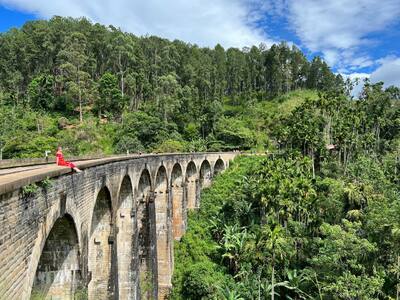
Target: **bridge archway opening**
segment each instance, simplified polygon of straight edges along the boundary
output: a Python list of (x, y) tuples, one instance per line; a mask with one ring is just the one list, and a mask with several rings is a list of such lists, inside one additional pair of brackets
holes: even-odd
[(64, 215), (55, 222), (48, 236), (41, 254), (35, 276), (31, 295), (31, 299), (42, 298), (50, 299), (54, 298), (67, 299), (73, 299), (76, 291), (80, 287), (81, 281), (81, 273), (79, 253), (79, 244), (76, 230), (73, 219), (70, 215)]
[(180, 164), (176, 163), (172, 170), (171, 177), (171, 181), (172, 215), (172, 230), (174, 239), (179, 240), (182, 236), (184, 225), (183, 219), (183, 214), (186, 209), (184, 202), (183, 180), (182, 169)]
[(156, 175), (155, 196), (156, 229), (157, 243), (157, 247), (158, 293), (159, 299), (164, 299), (168, 292), (171, 286), (171, 275), (172, 271), (171, 252), (171, 237), (172, 237), (169, 211), (168, 183), (167, 173), (165, 167), (161, 166), (158, 170)]
[(208, 160), (204, 160), (201, 165), (200, 172), (200, 187), (203, 188), (210, 186), (212, 177), (211, 168), (210, 164)]
[(133, 255), (134, 247), (134, 213), (133, 215), (134, 204), (132, 184), (130, 177), (127, 174), (122, 181), (119, 193), (119, 205), (116, 217), (117, 239), (117, 255), (118, 277), (118, 287), (119, 299), (134, 299), (134, 289), (132, 284), (134, 277), (134, 270), (133, 263), (134, 253)]
[(89, 295), (89, 299), (106, 299), (111, 298), (114, 292), (114, 286), (111, 271), (111, 266), (114, 248), (112, 244), (111, 230), (112, 222), (112, 217), (111, 196), (107, 187), (103, 187), (98, 193), (92, 215), (90, 236), (89, 243), (88, 264), (88, 268), (90, 279), (88, 290)]
[(150, 217), (149, 202), (151, 195), (152, 183), (150, 174), (148, 170), (144, 169), (140, 176), (137, 189), (136, 204), (137, 214), (136, 212), (137, 228), (135, 235), (137, 238), (137, 261), (135, 264), (135, 269), (137, 273), (135, 280), (134, 278), (136, 290), (136, 299), (143, 299), (151, 297), (151, 291), (149, 291), (149, 286), (153, 284), (153, 278), (154, 274), (152, 259), (150, 227)]
[(215, 162), (214, 167), (214, 176), (218, 175), (219, 174), (223, 171), (225, 170), (225, 165), (224, 161), (220, 158)]
[(197, 175), (197, 169), (195, 163), (192, 161), (190, 161), (187, 166), (186, 169), (186, 177), (187, 197), (187, 203), (188, 209), (193, 209), (196, 207), (197, 189), (197, 184), (198, 180)]

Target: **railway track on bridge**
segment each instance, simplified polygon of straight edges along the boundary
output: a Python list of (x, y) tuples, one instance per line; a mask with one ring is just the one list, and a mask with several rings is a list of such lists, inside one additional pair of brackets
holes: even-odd
[[(32, 183), (39, 182), (47, 178), (51, 178), (72, 173), (69, 167), (56, 166), (54, 159), (47, 160), (43, 159), (18, 159), (16, 160), (6, 160), (0, 161), (0, 195)], [(99, 165), (115, 162), (162, 156), (167, 158), (178, 155), (191, 156), (197, 155), (200, 153), (172, 153), (152, 154), (138, 154), (122, 155), (99, 157), (100, 156), (84, 157), (78, 157), (68, 158), (69, 161), (73, 161), (79, 168), (84, 169)], [(212, 155), (218, 152), (204, 152), (203, 155)]]
[(37, 169), (42, 168), (42, 165), (38, 166), (34, 166), (22, 167), (15, 167), (8, 169), (0, 169), (0, 177), (2, 176), (6, 176), (6, 175), (18, 173), (27, 171)]

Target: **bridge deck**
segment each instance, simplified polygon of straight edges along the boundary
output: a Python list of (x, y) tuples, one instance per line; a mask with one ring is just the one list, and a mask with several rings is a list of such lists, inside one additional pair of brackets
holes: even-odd
[[(26, 185), (44, 180), (45, 179), (60, 176), (66, 174), (71, 173), (71, 169), (68, 167), (57, 166), (54, 162), (49, 164), (43, 164), (8, 168), (0, 170), (0, 195), (19, 188)], [(79, 168), (83, 169), (94, 166), (108, 163), (144, 157), (154, 156), (151, 153), (147, 155), (131, 155), (110, 157), (90, 160), (79, 160), (74, 162)]]
[[(41, 163), (39, 164), (24, 166), (12, 166), (14, 167), (0, 169), (0, 195), (4, 194), (35, 182), (39, 182), (47, 178), (52, 178), (71, 173), (71, 169), (67, 167), (58, 166), (54, 163), (45, 164)], [(165, 153), (161, 154), (145, 154), (141, 155), (135, 154), (92, 159), (73, 160), (76, 165), (81, 169), (83, 169), (103, 164), (121, 161), (141, 158), (159, 156), (163, 156), (190, 155), (195, 153)], [(216, 152), (208, 152), (204, 154), (212, 154)]]

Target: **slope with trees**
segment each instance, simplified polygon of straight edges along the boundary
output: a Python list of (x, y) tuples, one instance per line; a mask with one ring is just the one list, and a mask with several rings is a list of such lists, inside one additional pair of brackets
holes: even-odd
[(399, 242), (400, 186), (399, 178), (400, 162), (400, 104), (394, 88), (383, 89), (382, 84), (367, 83), (359, 100), (351, 99), (341, 92), (328, 92), (305, 100), (285, 112), (278, 109), (269, 110), (273, 136), (280, 151), (267, 156), (250, 156), (237, 159), (227, 171), (214, 180), (213, 186), (202, 193), (200, 210), (189, 217), (188, 231), (175, 246), (175, 268), (172, 299), (279, 299), (398, 299), (400, 295), (400, 246)]
[(300, 50), (283, 43), (268, 48), (262, 44), (258, 47), (225, 49), (219, 45), (214, 48), (203, 48), (177, 40), (171, 41), (153, 36), (139, 37), (116, 28), (92, 23), (85, 19), (54, 17), (47, 21), (41, 20), (28, 22), (19, 29), (13, 29), (0, 35), (0, 96), (1, 120), (8, 128), (0, 136), (3, 158), (42, 156), (45, 150), (54, 149), (57, 143), (63, 144), (67, 153), (76, 155), (97, 152), (104, 154), (143, 151), (182, 151), (199, 150), (262, 149), (268, 147), (266, 134), (254, 134), (253, 127), (260, 124), (247, 124), (246, 115), (253, 114), (257, 103), (300, 89), (321, 90), (344, 87), (342, 78), (333, 74), (325, 63), (318, 57), (309, 62)]

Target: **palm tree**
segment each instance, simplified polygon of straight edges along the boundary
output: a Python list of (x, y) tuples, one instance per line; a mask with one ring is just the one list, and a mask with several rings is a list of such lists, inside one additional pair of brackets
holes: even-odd
[(215, 300), (244, 300), (244, 299), (240, 294), (240, 293), (234, 290), (232, 290), (226, 287), (225, 289), (218, 287), (219, 293), (218, 292), (218, 297), (214, 297)]
[[(274, 300), (276, 294), (275, 287), (279, 286), (283, 286), (287, 285), (287, 282), (283, 282), (277, 283), (275, 281), (275, 269), (277, 260), (283, 260), (286, 254), (287, 242), (284, 236), (284, 232), (283, 228), (279, 224), (272, 230), (266, 226), (263, 233), (263, 238), (258, 242), (260, 243), (259, 247), (263, 248), (271, 254), (271, 256), (268, 260), (272, 268), (270, 289), (271, 299)], [(266, 289), (269, 286), (265, 286)]]
[(239, 228), (238, 224), (232, 226), (226, 225), (224, 227), (224, 234), (222, 240), (221, 239), (223, 252), (222, 258), (228, 258), (229, 262), (229, 266), (234, 275), (238, 272), (239, 266), (246, 244), (249, 239), (252, 239), (253, 235), (247, 232), (247, 229)]

